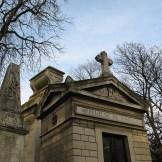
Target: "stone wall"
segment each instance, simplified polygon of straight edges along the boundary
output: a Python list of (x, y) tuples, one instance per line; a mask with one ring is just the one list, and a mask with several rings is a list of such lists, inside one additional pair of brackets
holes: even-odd
[(27, 117), (26, 115), (24, 118), (24, 123), (29, 132), (28, 133), (25, 137), (24, 152), (24, 158), (23, 162), (39, 162), (39, 158), (40, 154), (39, 156), (40, 144), (40, 135), (41, 125), (40, 120), (37, 120), (34, 114), (30, 114), (29, 116), (29, 113)]
[(0, 162), (23, 162), (23, 149), (22, 149), (24, 146), (24, 136), (22, 135), (18, 135), (18, 134), (2, 130), (0, 130), (0, 151), (1, 149), (0, 154)]
[(66, 161), (70, 162), (72, 159), (72, 138), (73, 138), (72, 134), (72, 130), (71, 123), (69, 122), (65, 123), (67, 124), (61, 125), (59, 127), (45, 135), (44, 134), (41, 138), (41, 147), (40, 158), (40, 162), (64, 162)]
[[(102, 133), (108, 133), (126, 136), (128, 140), (129, 153), (131, 158), (131, 162), (151, 162), (151, 158), (150, 154), (149, 145), (146, 132), (142, 127), (132, 127), (125, 124), (116, 123), (108, 121), (104, 123), (99, 120), (93, 120), (84, 116), (79, 116), (71, 118), (63, 118), (66, 119), (65, 121), (54, 127), (50, 127), (47, 123), (51, 123), (49, 116), (45, 116), (47, 117), (42, 120), (46, 125), (42, 130), (41, 145), (41, 150), (40, 154), (41, 158), (40, 162), (80, 162), (104, 162), (103, 153)], [(65, 110), (69, 112), (68, 109)], [(47, 125), (48, 125), (48, 129), (47, 130)], [(48, 118), (48, 122), (47, 121)]]
[(97, 148), (95, 132), (94, 125), (92, 122), (88, 122), (83, 120), (72, 120), (74, 121), (69, 121), (60, 126), (54, 130), (51, 130), (48, 134), (43, 136), (41, 141), (42, 145), (41, 146), (41, 162), (51, 162), (55, 161), (64, 162), (71, 162), (75, 161), (80, 162), (97, 162)]
[(136, 162), (140, 162), (145, 161), (145, 162), (149, 162), (153, 161), (151, 159), (149, 145), (146, 132), (142, 131), (137, 131), (133, 130), (132, 133), (133, 131), (133, 147), (134, 149)]
[(89, 122), (84, 120), (74, 120), (72, 130), (73, 128), (73, 142), (72, 155), (73, 161), (82, 162), (98, 162), (97, 149), (96, 136), (94, 123), (93, 122)]
[[(128, 140), (129, 149), (132, 162), (152, 162), (151, 158), (147, 136), (146, 131), (142, 130), (128, 128), (124, 127), (119, 127), (121, 128), (112, 125), (112, 126), (108, 124), (100, 124), (97, 122), (88, 121), (81, 119), (74, 119), (72, 125), (72, 146), (70, 154), (71, 156), (71, 161), (74, 162), (103, 162), (103, 153), (101, 150), (103, 146), (102, 139), (101, 135), (102, 137), (102, 132), (112, 133), (127, 136)], [(100, 129), (100, 134), (95, 130)], [(99, 136), (101, 137), (100, 139), (99, 139), (98, 135)]]

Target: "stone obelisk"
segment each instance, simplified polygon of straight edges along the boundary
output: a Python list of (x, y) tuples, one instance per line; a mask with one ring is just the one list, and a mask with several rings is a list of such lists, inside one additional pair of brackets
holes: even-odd
[(20, 112), (20, 105), (21, 107), (20, 98), (20, 67), (18, 65), (11, 63), (8, 68), (5, 76), (1, 86), (0, 95), (0, 110), (15, 112)]
[(8, 68), (0, 89), (0, 151), (0, 162), (20, 162), (22, 161), (24, 144), (24, 136), (26, 133), (25, 129), (23, 127), (23, 121), (21, 116), (20, 89), (20, 68), (18, 65), (11, 63)]

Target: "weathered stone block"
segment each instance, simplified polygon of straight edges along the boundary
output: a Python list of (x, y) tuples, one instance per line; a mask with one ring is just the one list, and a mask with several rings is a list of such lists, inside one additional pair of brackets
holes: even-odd
[(87, 157), (86, 158), (86, 162), (98, 162), (98, 159), (97, 158)]
[(147, 137), (143, 136), (139, 136), (135, 135), (137, 136), (133, 136), (133, 140), (137, 142), (146, 142), (147, 144), (148, 140)]
[(81, 135), (79, 134), (73, 134), (73, 139), (76, 140), (81, 140)]
[(79, 141), (73, 140), (73, 148), (84, 149), (84, 142), (83, 141)]
[(95, 136), (95, 130), (90, 128), (85, 128), (85, 134), (91, 136)]
[(79, 149), (73, 149), (73, 155), (77, 155), (78, 156), (82, 154), (82, 151)]
[(89, 142), (95, 142), (96, 140), (96, 138), (92, 136), (89, 136)]
[(84, 135), (81, 135), (81, 140), (84, 141), (88, 141), (88, 136)]
[(84, 128), (82, 127), (77, 126), (73, 126), (73, 133), (80, 134), (84, 134)]
[(147, 161), (151, 161), (151, 156), (143, 155), (136, 155), (136, 160)]
[(86, 162), (85, 159), (85, 157), (79, 156), (73, 156), (73, 162)]
[(88, 151), (90, 152), (90, 156), (93, 157), (97, 157), (97, 151)]
[(97, 144), (96, 143), (84, 142), (85, 144), (85, 149), (92, 150), (97, 150)]
[(88, 157), (89, 155), (89, 150), (82, 150), (82, 156), (84, 156)]
[(138, 155), (150, 155), (150, 150), (149, 149), (139, 148), (134, 148), (135, 153)]

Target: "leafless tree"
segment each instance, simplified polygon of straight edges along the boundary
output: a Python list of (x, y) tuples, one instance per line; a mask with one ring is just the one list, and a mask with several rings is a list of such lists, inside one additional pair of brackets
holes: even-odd
[(146, 48), (143, 44), (133, 43), (126, 43), (120, 46), (117, 46), (115, 53), (117, 56), (117, 61), (119, 70), (124, 78), (126, 78), (127, 84), (129, 84), (144, 100), (148, 100), (149, 102), (149, 111), (146, 115), (146, 128), (147, 128), (150, 141), (150, 145), (153, 152), (162, 157), (162, 65), (162, 51), (160, 47), (154, 46), (150, 48)]
[(60, 35), (61, 30), (63, 29), (62, 26), (67, 19), (63, 16), (61, 12), (59, 7), (58, 0), (0, 0), (0, 74), (10, 62), (22, 63), (30, 67), (34, 67), (40, 63), (42, 56), (50, 56), (55, 50), (59, 50), (61, 49), (58, 43), (58, 39)]
[(98, 63), (94, 60), (91, 61), (87, 60), (87, 62), (78, 66), (77, 68), (72, 71), (72, 73), (73, 77), (77, 80), (82, 80), (95, 78), (99, 76), (101, 72), (101, 68), (99, 63)]

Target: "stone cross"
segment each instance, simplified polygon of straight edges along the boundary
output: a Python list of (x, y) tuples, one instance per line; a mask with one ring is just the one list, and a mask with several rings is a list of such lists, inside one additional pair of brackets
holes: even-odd
[(107, 76), (112, 74), (110, 70), (110, 66), (114, 63), (113, 62), (110, 58), (109, 59), (106, 52), (104, 51), (102, 51), (102, 52), (95, 57), (95, 58), (97, 62), (101, 63), (102, 74), (100, 75), (105, 76)]

